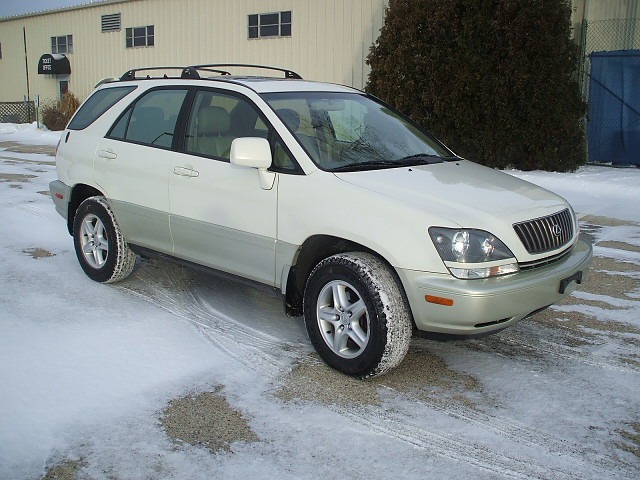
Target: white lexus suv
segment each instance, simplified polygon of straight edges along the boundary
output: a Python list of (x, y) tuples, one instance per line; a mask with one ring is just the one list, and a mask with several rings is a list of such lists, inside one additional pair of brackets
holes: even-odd
[[(66, 219), (81, 267), (92, 280), (107, 283), (122, 280), (133, 271), (137, 256), (160, 256), (221, 271), (274, 287), (283, 297), (287, 315), (303, 315), (310, 340), (321, 357), (339, 371), (362, 378), (384, 373), (402, 362), (414, 330), (456, 336), (478, 336), (502, 330), (569, 295), (583, 280), (593, 252), (590, 245), (578, 239), (579, 229), (573, 209), (563, 198), (539, 187), (459, 157), (403, 115), (370, 95), (344, 86), (306, 81), (290, 70), (246, 65), (197, 65), (167, 74), (167, 68), (136, 69), (100, 85), (79, 108), (61, 138), (56, 157), (58, 179), (49, 185), (57, 211)], [(228, 74), (238, 68), (268, 68), (284, 78)]]

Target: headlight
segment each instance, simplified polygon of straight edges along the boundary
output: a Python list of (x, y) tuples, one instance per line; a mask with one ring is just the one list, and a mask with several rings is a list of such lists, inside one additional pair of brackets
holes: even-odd
[[(485, 278), (517, 272), (519, 268), (515, 257), (502, 241), (486, 231), (469, 229), (456, 229), (436, 227), (431, 227), (428, 232), (441, 258), (451, 273), (458, 278), (464, 279)], [(486, 265), (489, 261), (492, 265)]]

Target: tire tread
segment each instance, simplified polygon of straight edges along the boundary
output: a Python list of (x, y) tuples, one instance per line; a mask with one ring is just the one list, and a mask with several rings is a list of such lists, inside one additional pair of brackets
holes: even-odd
[[(318, 263), (311, 273), (307, 281), (307, 289), (311, 279), (322, 269), (332, 266), (341, 266), (350, 269), (357, 274), (369, 292), (373, 292), (371, 299), (375, 306), (380, 318), (382, 332), (386, 335), (384, 350), (378, 361), (365, 370), (354, 375), (360, 378), (368, 378), (381, 375), (398, 366), (406, 355), (411, 340), (413, 323), (407, 299), (398, 277), (389, 266), (376, 256), (366, 252), (348, 252), (331, 256)], [(320, 343), (323, 339), (310, 335), (311, 340), (316, 351), (321, 352), (324, 346)], [(304, 318), (306, 322), (317, 320)], [(307, 305), (305, 312), (310, 311)]]

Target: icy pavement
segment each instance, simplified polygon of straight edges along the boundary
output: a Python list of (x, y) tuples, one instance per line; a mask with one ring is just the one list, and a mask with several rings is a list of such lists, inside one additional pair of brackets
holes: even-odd
[[(78, 266), (70, 238), (48, 195), (48, 182), (56, 177), (52, 153), (60, 134), (36, 131), (32, 126), (0, 125), (0, 472), (1, 479), (35, 479), (63, 465), (66, 478), (114, 479), (307, 478), (496, 478), (585, 479), (640, 478), (640, 169), (584, 168), (573, 175), (538, 172), (509, 172), (568, 197), (581, 218), (583, 233), (596, 244), (593, 265), (586, 283), (568, 300), (499, 334), (483, 339), (440, 343), (414, 338), (404, 363), (388, 375), (369, 381), (357, 381), (329, 370), (310, 349), (301, 320), (284, 317), (279, 299), (268, 291), (159, 261), (143, 261), (127, 281), (107, 286), (91, 282)], [(220, 450), (170, 437), (161, 420), (173, 399), (213, 391), (242, 416), (252, 433)], [(217, 428), (209, 422), (199, 424), (197, 402), (182, 425), (196, 436), (198, 428)]]

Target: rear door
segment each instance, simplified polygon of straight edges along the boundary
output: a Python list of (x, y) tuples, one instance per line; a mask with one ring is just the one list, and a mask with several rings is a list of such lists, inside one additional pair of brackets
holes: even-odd
[(148, 91), (124, 112), (108, 134), (100, 143), (96, 151), (94, 175), (96, 183), (101, 187), (109, 199), (120, 226), (128, 242), (167, 253), (172, 253), (172, 241), (169, 225), (169, 200), (168, 185), (174, 152), (172, 148), (178, 116), (188, 92), (186, 88), (159, 88)]
[(277, 180), (270, 190), (262, 189), (256, 169), (234, 166), (229, 162), (229, 148), (234, 138), (243, 137), (268, 136), (268, 130), (256, 107), (248, 98), (232, 92), (204, 89), (196, 92), (187, 121), (183, 152), (175, 156), (171, 167), (169, 183), (170, 223), (176, 256), (271, 285), (275, 282), (275, 248), (276, 236)]

